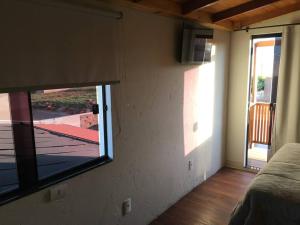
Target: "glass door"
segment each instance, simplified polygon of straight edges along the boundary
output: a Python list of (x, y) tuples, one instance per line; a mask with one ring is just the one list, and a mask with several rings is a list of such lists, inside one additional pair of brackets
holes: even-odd
[(251, 65), (248, 102), (248, 127), (246, 159), (246, 167), (253, 169), (259, 170), (264, 167), (264, 166), (268, 160), (268, 156), (271, 146), (272, 131), (275, 113), (277, 92), (277, 87), (279, 72), (279, 67), (281, 48), (281, 34), (270, 34), (264, 35), (253, 36), (251, 42)]

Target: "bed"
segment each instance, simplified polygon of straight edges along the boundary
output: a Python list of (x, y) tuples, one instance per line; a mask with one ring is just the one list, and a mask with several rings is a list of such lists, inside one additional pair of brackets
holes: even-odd
[(259, 172), (250, 185), (243, 200), (238, 203), (232, 214), (229, 225), (300, 225), (300, 144), (292, 143), (285, 145), (279, 150), (277, 152), (263, 170)]

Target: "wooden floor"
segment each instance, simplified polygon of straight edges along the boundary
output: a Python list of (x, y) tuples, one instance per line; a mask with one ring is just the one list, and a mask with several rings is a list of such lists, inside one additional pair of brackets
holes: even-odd
[(247, 187), (256, 174), (251, 173), (227, 168), (223, 168), (217, 173), (201, 184), (165, 212), (149, 225), (227, 225), (232, 211), (239, 199), (241, 199)]

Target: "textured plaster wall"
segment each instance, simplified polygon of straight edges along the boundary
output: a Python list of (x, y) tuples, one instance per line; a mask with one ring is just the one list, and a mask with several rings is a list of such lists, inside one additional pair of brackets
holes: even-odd
[[(134, 11), (124, 9), (124, 18), (121, 23), (121, 39), (120, 55), (121, 83), (113, 86), (112, 91), (115, 158), (113, 162), (63, 182), (67, 187), (67, 194), (64, 199), (53, 202), (47, 202), (48, 188), (0, 207), (0, 224), (7, 225), (141, 225), (147, 224), (193, 188), (222, 167), (224, 162), (227, 74), (230, 33), (216, 30), (214, 39), (215, 51), (212, 63), (201, 66), (188, 66), (179, 64), (176, 60), (179, 43), (179, 34), (181, 27), (181, 21)], [(121, 202), (128, 197), (132, 197), (132, 213), (124, 217), (121, 214)], [(192, 160), (193, 166), (191, 171), (188, 170), (188, 160)]]

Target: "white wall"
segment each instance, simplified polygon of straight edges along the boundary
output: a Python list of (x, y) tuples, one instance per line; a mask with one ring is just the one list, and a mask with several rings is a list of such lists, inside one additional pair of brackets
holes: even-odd
[[(176, 56), (179, 46), (178, 36), (181, 29), (181, 21), (140, 12), (124, 9), (121, 32), (122, 47), (120, 51), (121, 59), (121, 83), (113, 87), (113, 115), (115, 147), (115, 160), (111, 163), (88, 172), (67, 181), (67, 195), (65, 199), (54, 202), (47, 202), (48, 189), (28, 196), (0, 207), (0, 223), (4, 225), (84, 225), (142, 225), (148, 223), (197, 185), (221, 168), (224, 163), (224, 154), (227, 70), (228, 62), (230, 33), (223, 31), (215, 31), (215, 38), (216, 52), (212, 63), (201, 67), (181, 65), (176, 61)], [(133, 209), (131, 214), (124, 217), (121, 214), (121, 202), (128, 197), (132, 197)], [(188, 159), (193, 161), (192, 171), (188, 171)]]
[[(228, 90), (227, 135), (226, 160), (226, 164), (231, 167), (242, 168), (244, 164), (245, 152), (245, 148), (247, 112), (248, 84), (250, 60), (249, 58), (250, 54), (250, 40), (252, 35), (274, 33), (279, 33), (283, 32), (284, 27), (277, 27), (273, 28), (268, 28), (253, 30), (249, 30), (249, 32), (244, 31), (232, 32), (231, 38), (230, 61), (230, 66)], [(281, 24), (300, 22), (300, 11), (296, 12), (292, 13), (265, 21), (251, 26), (252, 27), (256, 27)]]

